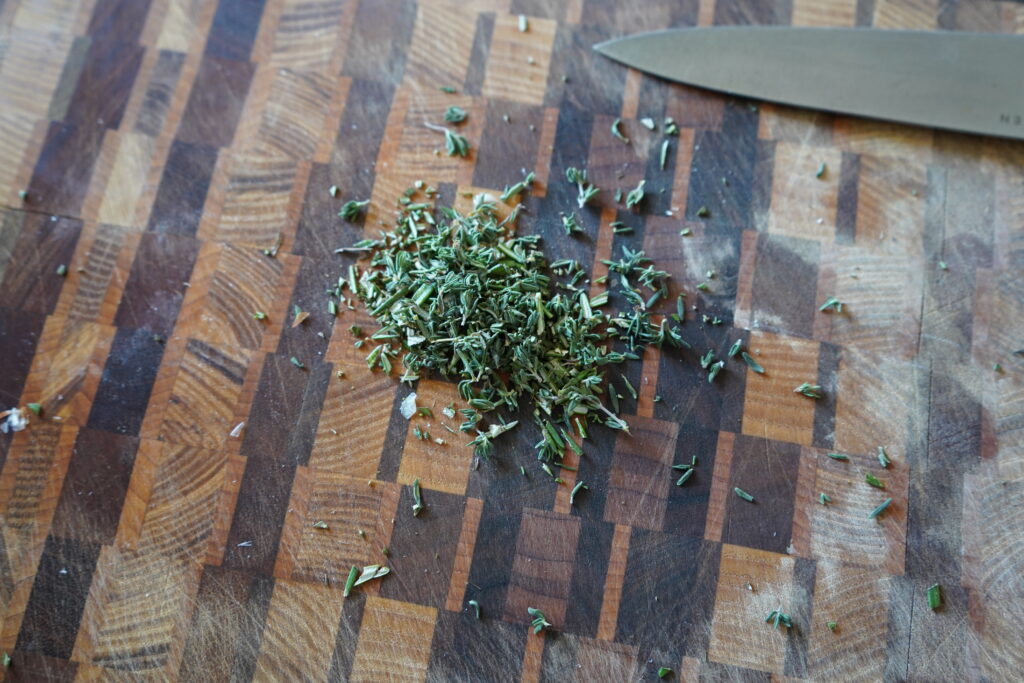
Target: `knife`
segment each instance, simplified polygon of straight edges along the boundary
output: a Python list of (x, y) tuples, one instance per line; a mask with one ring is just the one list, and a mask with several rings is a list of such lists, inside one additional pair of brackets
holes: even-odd
[(761, 100), (894, 121), (1024, 140), (1024, 37), (992, 34), (864, 29), (761, 27), (690, 28), (656, 31), (603, 42), (594, 46), (598, 52), (623, 64), (671, 80)]

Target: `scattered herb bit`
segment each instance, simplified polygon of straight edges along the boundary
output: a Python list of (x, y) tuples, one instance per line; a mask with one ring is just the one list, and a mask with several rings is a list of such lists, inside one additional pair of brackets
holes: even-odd
[(521, 13), (518, 17), (518, 27), (519, 31), (524, 33), (528, 31), (528, 20), (526, 16)]
[(865, 481), (870, 485), (876, 488), (885, 489), (885, 484), (871, 473), (865, 473)]
[(425, 406), (418, 406), (417, 411), (421, 416), (429, 418), (433, 418), (434, 416), (432, 411), (429, 407)]
[(273, 246), (262, 250), (263, 254), (271, 258), (275, 258), (283, 242), (283, 235), (280, 233), (278, 233)]
[(649, 117), (640, 118), (639, 122), (646, 128), (651, 131), (655, 130), (656, 125), (653, 119)]
[(331, 197), (337, 197), (339, 193), (339, 189), (337, 185), (332, 185), (329, 189), (329, 193)]
[(748, 493), (738, 487), (734, 487), (734, 494), (748, 502), (754, 502), (754, 497)]
[(457, 91), (454, 87), (450, 86), (440, 86), (439, 90), (448, 94), (455, 94)]
[(672, 674), (673, 670), (667, 667), (660, 667), (657, 672), (658, 678), (663, 679)]
[(940, 269), (944, 271), (948, 270), (948, 266), (946, 262), (944, 261), (939, 261), (938, 264)]
[(676, 486), (682, 486), (692, 476), (695, 471), (694, 467), (687, 467), (683, 472), (683, 473), (680, 477), (676, 482)]
[(727, 354), (729, 358), (734, 357), (739, 353), (742, 347), (742, 339), (737, 339), (734, 343), (730, 348)]
[(690, 236), (693, 234), (691, 229), (689, 228), (685, 228), (681, 230), (679, 234), (684, 237)]
[(927, 598), (930, 609), (937, 610), (942, 606), (942, 598), (941, 587), (939, 583), (931, 585), (927, 590)]
[(1002, 372), (1002, 366), (998, 363), (994, 363), (992, 366), (992, 370), (995, 372), (1000, 373)]
[(660, 170), (664, 170), (666, 166), (670, 144), (669, 140), (664, 140), (661, 147), (659, 161)]
[(890, 458), (886, 454), (884, 447), (880, 446), (878, 448), (878, 459), (880, 463), (883, 468), (888, 468), (891, 462)]
[(632, 208), (638, 205), (643, 199), (645, 195), (644, 190), (646, 180), (641, 180), (637, 186), (626, 195), (626, 208)]
[(566, 235), (570, 235), (584, 231), (578, 222), (575, 213), (569, 213), (571, 214), (561, 216), (563, 228), (565, 231)]
[(826, 623), (829, 630), (834, 632), (838, 626), (837, 622), (833, 621), (830, 621)]
[(708, 370), (708, 382), (711, 384), (719, 372), (724, 368), (725, 362), (723, 361), (718, 361), (710, 366)]
[(667, 135), (678, 135), (679, 129), (677, 125), (671, 117), (664, 118), (664, 133)]
[(350, 570), (350, 572), (345, 584), (343, 592), (343, 597), (348, 597), (350, 594), (360, 573), (358, 566), (353, 565)]
[(262, 311), (257, 311), (252, 313), (252, 317), (257, 320), (262, 321), (267, 319), (267, 314)]
[(535, 178), (535, 174), (532, 172), (527, 174), (523, 180), (518, 182), (511, 186), (506, 186), (500, 198), (502, 202), (508, 203), (513, 198), (517, 196), (528, 187), (531, 186)]
[(444, 121), (455, 124), (463, 122), (467, 117), (467, 113), (463, 108), (452, 105), (447, 108), (444, 115)]
[(327, 306), (328, 312), (332, 317), (336, 317), (338, 313), (337, 303), (332, 299), (330, 299)]
[(792, 623), (790, 615), (781, 611), (781, 608), (780, 608), (769, 613), (765, 620), (766, 623), (772, 623), (776, 630), (780, 625), (786, 627), (787, 629), (792, 627)]
[(819, 311), (825, 311), (831, 308), (832, 309), (841, 314), (843, 303), (834, 296), (829, 296), (825, 302), (819, 307)]
[(413, 481), (412, 488), (414, 502), (412, 506), (413, 514), (414, 516), (418, 516), (425, 507), (422, 502), (420, 483), (418, 478)]
[(583, 208), (592, 198), (598, 194), (599, 189), (587, 181), (587, 174), (586, 170), (580, 170), (574, 167), (570, 167), (566, 169), (566, 176), (568, 181), (576, 184), (578, 188), (578, 194), (577, 201), (579, 208)]
[(849, 461), (849, 457), (845, 454), (835, 453), (830, 452), (826, 453), (827, 457), (836, 460), (845, 461)]
[(888, 498), (884, 501), (869, 514), (867, 518), (872, 519), (876, 518), (884, 511), (885, 511), (892, 501), (892, 498)]
[(632, 234), (633, 230), (631, 226), (627, 225), (621, 221), (613, 221), (609, 224), (611, 228), (612, 226), (613, 234)]
[(362, 208), (369, 204), (369, 200), (360, 201), (350, 200), (343, 205), (338, 215), (344, 219), (351, 222), (357, 220), (360, 216), (362, 212)]
[(18, 196), (20, 200), (27, 203), (29, 198), (29, 194), (27, 190), (22, 189), (18, 191)]
[(702, 206), (697, 209), (696, 213), (697, 217), (702, 218), (707, 218), (711, 216), (710, 210), (706, 206)]
[(293, 356), (290, 358), (290, 362), (296, 367), (300, 369), (306, 368), (305, 367), (304, 363), (297, 359), (297, 358)]
[(823, 396), (820, 394), (821, 389), (820, 385), (815, 385), (805, 382), (794, 389), (794, 393), (799, 393), (810, 398), (819, 399)]
[(381, 578), (390, 573), (390, 569), (388, 567), (374, 564), (372, 565), (365, 566), (356, 580), (354, 581), (353, 586), (358, 586), (371, 580)]
[(745, 351), (741, 352), (741, 357), (752, 371), (761, 374), (765, 374), (765, 371), (761, 365), (751, 356)]
[(612, 135), (621, 141), (628, 144), (629, 143), (629, 139), (623, 135), (620, 129), (621, 119), (616, 118), (611, 125), (611, 131)]
[(823, 492), (819, 496), (819, 501), (822, 505), (826, 505), (832, 501), (831, 497)]
[(56, 275), (63, 277), (67, 275), (68, 270), (66, 265), (60, 264), (56, 270)]
[(825, 176), (827, 170), (827, 166), (825, 162), (821, 162), (815, 174), (815, 177), (820, 179)]
[(579, 491), (584, 489), (589, 490), (589, 487), (585, 485), (582, 481), (576, 483), (570, 494), (570, 498), (569, 499), (570, 505), (573, 505), (575, 496), (577, 495)]
[(696, 288), (701, 291), (707, 291), (709, 290), (709, 286), (705, 282), (701, 282), (696, 285)]
[(321, 520), (313, 523), (312, 527), (319, 529), (329, 529), (327, 522)]
[(470, 147), (469, 143), (465, 137), (447, 129), (439, 128), (445, 133), (445, 146), (448, 156), (456, 156), (465, 157), (469, 154)]
[(481, 619), (481, 609), (477, 600), (469, 600), (467, 604), (474, 609), (476, 619), (479, 620)]
[(531, 624), (534, 634), (538, 634), (545, 628), (552, 626), (552, 624), (547, 621), (544, 615), (539, 609), (528, 607), (527, 609), (528, 613), (531, 618)]

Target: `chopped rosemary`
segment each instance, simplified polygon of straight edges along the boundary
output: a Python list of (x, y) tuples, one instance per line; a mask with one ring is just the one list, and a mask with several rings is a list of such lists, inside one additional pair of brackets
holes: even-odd
[(610, 225), (613, 231), (613, 234), (632, 234), (633, 228), (627, 225), (621, 221), (612, 221)]
[(528, 606), (527, 611), (531, 619), (531, 624), (534, 634), (539, 634), (544, 629), (553, 625), (547, 621), (543, 613), (538, 609)]
[(885, 488), (884, 483), (876, 477), (870, 473), (865, 473), (865, 481), (870, 485), (876, 488), (883, 489)]
[(589, 491), (589, 487), (585, 485), (582, 481), (578, 481), (575, 485), (570, 494), (569, 503), (573, 506), (575, 497), (580, 491), (585, 489)]
[(937, 610), (941, 607), (943, 602), (942, 598), (941, 587), (939, 583), (935, 583), (927, 589), (927, 598), (930, 609)]
[(467, 117), (467, 113), (463, 108), (453, 105), (447, 108), (444, 115), (444, 121), (455, 124), (463, 122)]
[(418, 516), (425, 507), (422, 502), (421, 492), (419, 479), (417, 477), (412, 484), (412, 490), (414, 502), (412, 506), (413, 516)]
[(676, 486), (681, 486), (692, 476), (695, 471), (694, 467), (687, 467), (683, 472), (683, 473), (680, 477), (676, 482)]
[(883, 446), (878, 446), (878, 459), (880, 463), (883, 468), (888, 468), (891, 463), (890, 459), (887, 455)]
[(796, 393), (800, 393), (805, 396), (816, 399), (820, 399), (822, 397), (820, 392), (821, 390), (821, 386), (804, 382), (793, 390)]
[(449, 156), (455, 156), (466, 157), (470, 149), (470, 145), (465, 137), (444, 128), (446, 151)]
[(718, 374), (724, 367), (726, 361), (718, 361), (710, 366), (708, 370), (708, 382), (711, 384)]
[(477, 600), (469, 600), (467, 604), (474, 609), (475, 616), (477, 620), (481, 620), (481, 609)]
[(664, 140), (662, 144), (659, 158), (659, 162), (660, 170), (664, 170), (666, 166), (670, 144), (669, 140)]
[(849, 461), (849, 457), (847, 455), (838, 453), (828, 452), (830, 453), (826, 453), (827, 457), (836, 460), (845, 461)]
[(338, 215), (344, 219), (351, 222), (357, 220), (361, 214), (362, 210), (369, 202), (369, 200), (360, 201), (350, 200), (343, 205)]
[(645, 180), (641, 180), (637, 186), (626, 195), (626, 208), (632, 208), (638, 205), (643, 199), (645, 194), (644, 192)]
[(629, 143), (629, 139), (623, 135), (620, 129), (621, 119), (616, 118), (611, 125), (611, 131), (612, 135), (621, 141), (628, 144)]
[(763, 368), (754, 358), (750, 356), (746, 351), (741, 352), (741, 357), (750, 368), (755, 372), (760, 374), (764, 374), (766, 372)]
[(312, 527), (318, 529), (328, 529), (329, 527), (326, 521), (318, 520), (312, 524)]
[(574, 167), (570, 167), (566, 169), (566, 177), (568, 181), (576, 184), (578, 189), (578, 194), (577, 201), (579, 208), (583, 208), (600, 191), (597, 187), (587, 181), (587, 174), (586, 170), (580, 170)]
[(876, 518), (885, 511), (892, 501), (892, 498), (888, 498), (884, 501), (869, 514), (868, 517), (870, 520)]
[(843, 303), (834, 296), (829, 296), (823, 304), (819, 307), (819, 311), (825, 311), (831, 308), (838, 313), (842, 313)]
[(748, 502), (754, 502), (754, 497), (748, 493), (738, 487), (734, 487), (733, 492), (739, 497)]

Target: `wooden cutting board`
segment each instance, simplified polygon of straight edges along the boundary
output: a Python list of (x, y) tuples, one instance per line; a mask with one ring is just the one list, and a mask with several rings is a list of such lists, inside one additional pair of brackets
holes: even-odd
[[(1016, 3), (920, 0), (688, 0), (629, 4), (606, 0), (429, 0), (8, 0), (0, 4), (0, 406), (42, 404), (27, 430), (0, 437), (0, 647), (11, 654), (10, 680), (650, 680), (665, 666), (680, 680), (1013, 680), (1024, 668), (1018, 625), (1024, 620), (1024, 359), (1012, 353), (1024, 346), (1024, 145), (737, 101), (630, 73), (589, 50), (596, 40), (668, 26), (757, 23), (1021, 32), (1024, 6)], [(436, 417), (406, 422), (397, 407), (409, 390), (366, 367), (347, 328), (371, 323), (360, 310), (328, 316), (324, 291), (348, 262), (333, 251), (377, 230), (402, 191), (418, 178), (438, 186), (443, 203), (517, 181), (527, 169), (537, 173), (519, 229), (544, 236), (548, 253), (578, 259), (600, 276), (603, 259), (625, 247), (646, 249), (687, 296), (686, 353), (649, 351), (628, 373), (641, 398), (623, 402), (632, 437), (598, 430), (560, 487), (538, 469), (528, 428), (508, 437), (493, 460), (481, 463), (437, 422), (456, 392), (449, 383), (423, 379), (416, 391)], [(567, 166), (586, 167), (603, 194), (581, 217), (586, 234), (568, 240), (558, 221), (575, 194), (563, 177)], [(452, 104), (466, 108), (470, 158), (447, 158), (441, 135), (424, 127)], [(762, 377), (734, 361), (709, 385), (696, 360), (708, 348), (720, 356), (738, 339), (766, 368)], [(387, 562), (392, 574), (341, 597), (349, 566)], [(640, 213), (617, 211), (612, 195), (645, 179), (648, 197)], [(352, 224), (335, 216), (343, 200), (372, 199), (364, 220)], [(530, 633), (527, 607), (541, 608), (554, 627), (540, 636)], [(697, 455), (697, 473), (678, 488), (670, 466)], [(421, 479), (426, 513), (412, 517), (410, 482)], [(763, 618), (780, 606), (794, 628), (774, 630)], [(792, 393), (804, 381), (824, 387), (820, 401)], [(929, 610), (925, 589), (941, 583), (944, 607)], [(413, 426), (446, 436), (446, 445), (415, 439)], [(817, 311), (831, 294), (844, 301), (843, 313)], [(569, 490), (578, 480), (590, 487), (570, 506)], [(877, 521), (867, 514), (888, 496), (892, 504)], [(617, 217), (635, 227), (631, 235), (612, 234)], [(678, 122), (678, 137), (664, 137), (663, 118)], [(885, 492), (865, 485), (865, 472), (884, 480)], [(893, 458), (887, 470), (876, 461), (879, 445)], [(671, 140), (666, 169), (658, 165), (664, 139)], [(610, 134), (619, 117), (629, 145)], [(295, 306), (311, 315), (293, 328)]]

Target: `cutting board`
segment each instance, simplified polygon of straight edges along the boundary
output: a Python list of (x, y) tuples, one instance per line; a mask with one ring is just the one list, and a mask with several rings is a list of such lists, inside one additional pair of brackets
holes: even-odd
[[(11, 655), (8, 680), (652, 680), (663, 666), (678, 680), (1013, 680), (1024, 668), (1018, 625), (1024, 620), (1024, 359), (1012, 353), (1024, 346), (1024, 144), (761, 105), (654, 80), (605, 61), (589, 49), (598, 40), (670, 26), (759, 23), (1021, 32), (1024, 6), (1014, 3), (919, 0), (692, 0), (630, 4), (604, 0), (501, 0), (452, 3), (393, 0), (8, 0), (0, 5), (0, 406), (42, 404), (26, 430), (0, 437), (0, 647)], [(418, 179), (438, 187), (441, 202), (467, 206), (466, 193), (500, 189), (534, 170), (538, 181), (524, 199), (519, 231), (541, 235), (549, 255), (579, 259), (597, 278), (622, 247), (646, 250), (673, 278), (665, 314), (685, 291), (687, 352), (650, 350), (626, 371), (640, 398), (622, 401), (630, 437), (598, 428), (559, 486), (537, 467), (529, 427), (506, 435), (492, 460), (478, 462), (440, 413), (458, 394), (442, 379), (422, 379), (415, 391), (435, 417), (404, 420), (398, 406), (411, 389), (366, 366), (348, 328), (373, 325), (360, 309), (328, 314), (324, 292), (351, 261), (333, 251), (380, 230), (400, 193)], [(603, 194), (580, 215), (584, 234), (567, 239), (558, 216), (573, 205), (575, 190), (563, 177), (569, 166), (586, 167)], [(469, 158), (447, 157), (435, 124), (450, 104), (465, 108)], [(711, 385), (697, 360), (709, 348), (721, 358), (738, 339), (767, 371), (759, 376), (734, 359)], [(341, 596), (350, 565), (389, 564), (392, 574)], [(643, 210), (628, 213), (612, 196), (647, 179)], [(372, 200), (354, 224), (336, 217), (346, 199)], [(526, 608), (541, 608), (553, 627), (534, 636)], [(695, 457), (696, 473), (681, 487), (671, 467)], [(411, 482), (421, 480), (426, 512), (413, 517)], [(764, 618), (781, 607), (794, 627), (774, 629)], [(792, 392), (803, 381), (822, 386), (820, 401)], [(938, 582), (944, 605), (930, 610), (925, 590)], [(817, 310), (830, 295), (843, 301), (843, 312)], [(413, 437), (414, 427), (445, 438), (443, 445)], [(616, 219), (633, 225), (633, 234), (613, 234)], [(877, 520), (868, 515), (886, 497), (893, 501)], [(679, 124), (678, 136), (664, 135), (665, 116)], [(884, 481), (884, 492), (865, 484), (866, 472)], [(569, 492), (579, 480), (589, 486), (570, 504)], [(610, 133), (617, 118), (629, 144)], [(311, 315), (294, 327), (295, 306)]]

